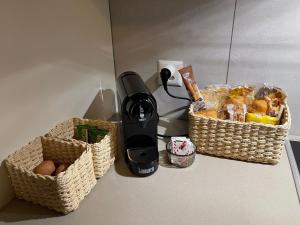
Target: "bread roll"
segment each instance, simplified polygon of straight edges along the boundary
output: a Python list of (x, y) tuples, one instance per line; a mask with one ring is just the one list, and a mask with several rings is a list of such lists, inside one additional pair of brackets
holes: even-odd
[(225, 105), (231, 104), (236, 105), (241, 105), (245, 104), (245, 97), (241, 96), (228, 96), (227, 101), (226, 99)]
[(268, 104), (266, 100), (259, 99), (261, 100), (254, 100), (252, 104), (251, 103), (251, 107), (249, 107), (249, 112), (253, 113), (257, 113), (261, 114), (266, 115), (268, 110)]
[(201, 110), (197, 112), (195, 112), (195, 115), (200, 115), (206, 117), (212, 118), (216, 118), (219, 116), (217, 116), (218, 114), (216, 110), (214, 109), (208, 109), (204, 110)]

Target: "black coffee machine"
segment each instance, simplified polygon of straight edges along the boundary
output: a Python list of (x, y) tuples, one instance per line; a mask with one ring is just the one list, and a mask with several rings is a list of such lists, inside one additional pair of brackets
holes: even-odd
[(117, 87), (119, 98), (121, 105), (121, 111), (123, 131), (125, 159), (133, 173), (138, 176), (148, 176), (152, 174), (157, 170), (159, 154), (158, 155), (157, 136), (158, 117), (156, 101), (144, 83), (140, 76), (136, 73), (128, 70), (120, 75), (117, 80)]

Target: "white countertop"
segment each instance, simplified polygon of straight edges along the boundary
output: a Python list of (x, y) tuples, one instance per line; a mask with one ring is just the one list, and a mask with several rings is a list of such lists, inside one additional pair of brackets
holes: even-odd
[[(180, 225), (184, 224), (193, 225), (253, 225), (295, 225), (300, 224), (300, 208), (286, 152), (285, 151), (280, 163), (274, 166), (243, 162), (212, 157), (198, 154), (194, 163), (191, 167), (183, 169), (171, 168), (164, 165), (166, 152), (162, 152), (160, 165), (157, 172), (152, 176), (144, 178), (132, 177), (123, 161), (119, 160), (103, 178), (99, 179), (97, 185), (81, 204), (77, 210), (65, 216), (60, 215), (47, 209), (19, 200), (14, 200), (0, 212), (0, 224), (15, 224), (30, 225), (47, 224), (80, 225), (84, 224), (89, 225), (101, 224), (106, 225)], [(160, 141), (160, 150), (164, 150), (164, 143)]]

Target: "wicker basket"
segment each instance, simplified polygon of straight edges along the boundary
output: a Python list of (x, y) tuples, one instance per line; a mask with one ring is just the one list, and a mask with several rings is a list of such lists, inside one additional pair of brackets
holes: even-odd
[[(96, 178), (102, 177), (106, 173), (110, 167), (114, 162), (116, 156), (117, 150), (117, 125), (113, 123), (107, 121), (93, 120), (76, 118), (72, 118), (57, 125), (48, 133), (44, 136), (51, 136), (63, 139), (67, 139), (73, 142), (78, 142), (86, 144), (92, 149), (93, 157), (94, 169)], [(91, 144), (87, 144), (86, 142), (80, 141), (73, 139), (76, 125), (85, 125), (83, 124), (93, 125), (97, 127), (109, 130), (109, 132), (99, 143)]]
[[(15, 193), (17, 197), (55, 210), (62, 213), (66, 214), (76, 209), (85, 196), (89, 193), (96, 183), (93, 166), (91, 149), (88, 149), (86, 145), (76, 144), (53, 138), (39, 137), (11, 155), (6, 160), (6, 164)], [(36, 174), (32, 170), (45, 159), (49, 159), (59, 163), (72, 163), (65, 172), (61, 172), (56, 176), (47, 176)]]
[(291, 119), (288, 106), (287, 106), (282, 119), (282, 125), (272, 125), (250, 122), (252, 123), (245, 123), (204, 117), (202, 116), (194, 115), (193, 110), (193, 106), (191, 106), (189, 110), (189, 136), (197, 147), (198, 152), (227, 158), (270, 164), (274, 164), (278, 163), (281, 157), (284, 146), (284, 142), (291, 124)]

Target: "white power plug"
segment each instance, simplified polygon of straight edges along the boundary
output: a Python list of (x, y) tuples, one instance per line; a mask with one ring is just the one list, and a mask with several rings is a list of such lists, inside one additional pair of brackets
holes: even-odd
[(158, 80), (160, 85), (162, 85), (161, 79), (160, 76), (160, 71), (164, 68), (165, 68), (169, 69), (171, 73), (171, 77), (169, 79), (167, 83), (168, 86), (182, 86), (183, 84), (183, 82), (180, 73), (177, 71), (182, 68), (183, 68), (183, 61), (178, 61), (162, 60), (158, 60), (158, 71), (159, 75)]

